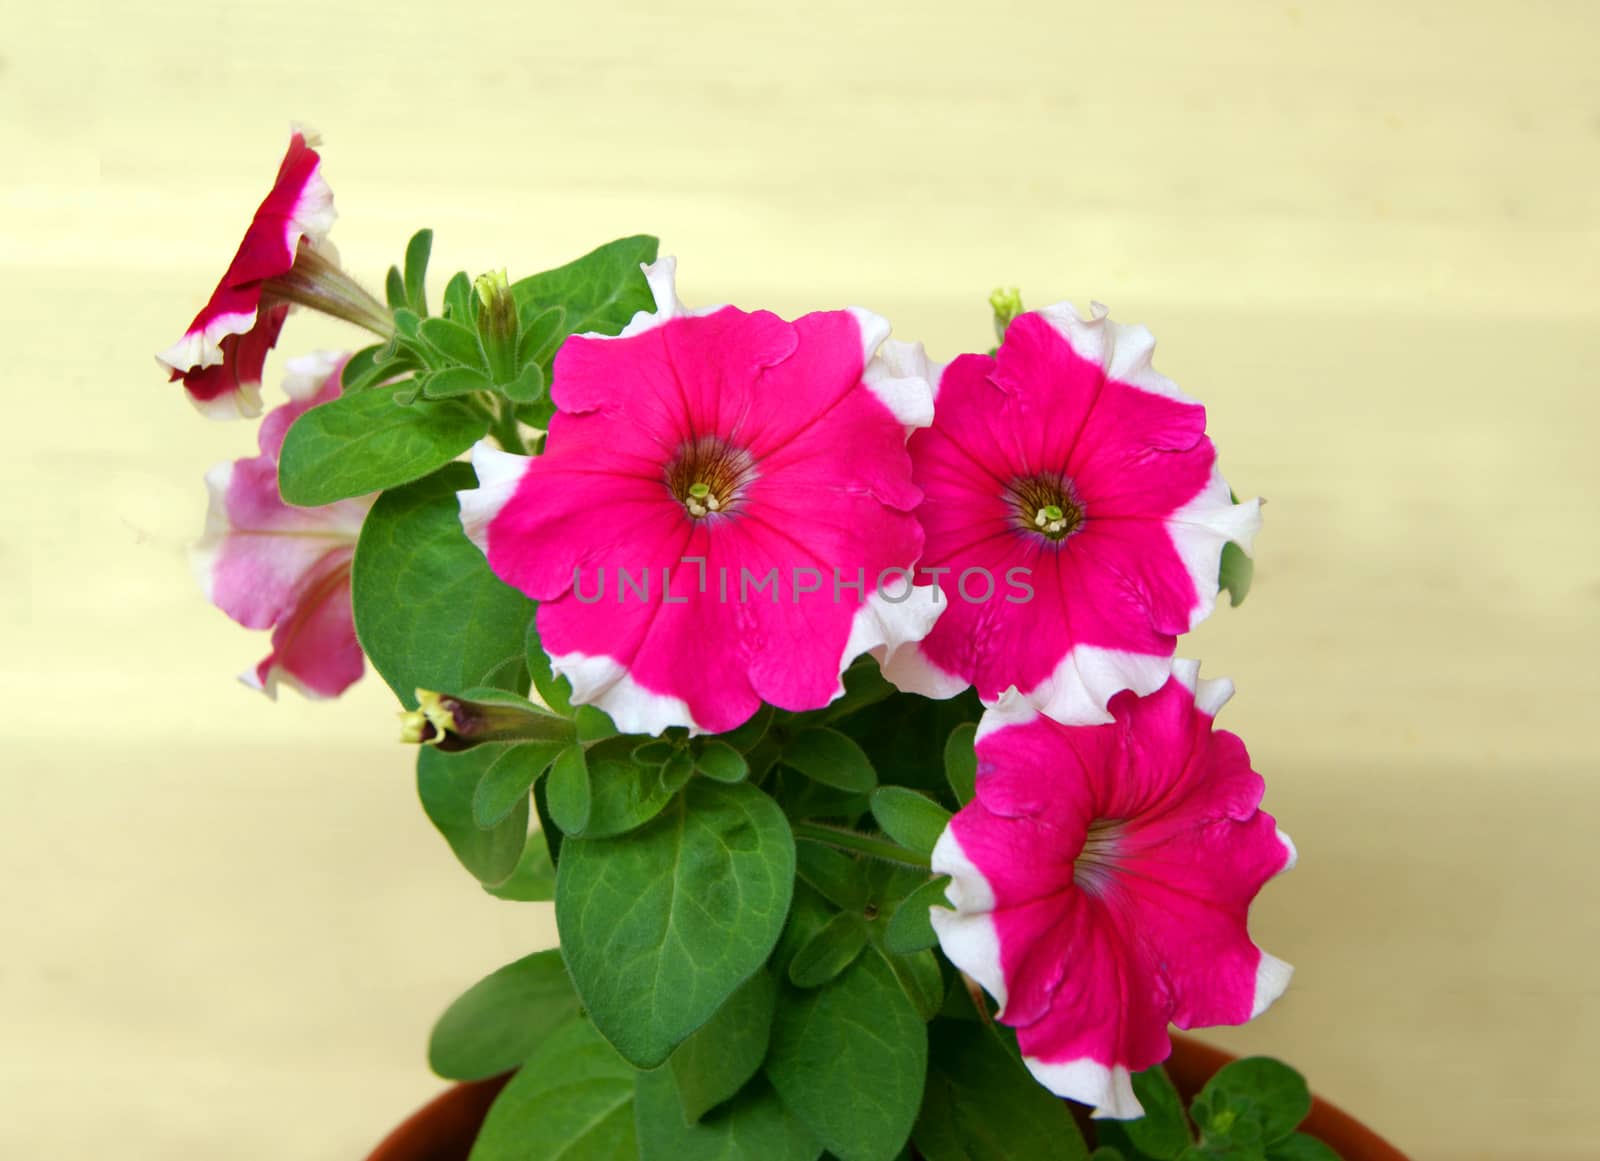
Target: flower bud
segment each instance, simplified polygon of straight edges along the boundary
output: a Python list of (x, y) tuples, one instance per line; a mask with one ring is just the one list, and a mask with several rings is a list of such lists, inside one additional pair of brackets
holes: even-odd
[(491, 375), (497, 385), (513, 382), (520, 370), (517, 355), (520, 332), (517, 304), (511, 292), (506, 270), (486, 272), (475, 280), (474, 285), (481, 307), (478, 316), (479, 335), (490, 364)]
[(1020, 293), (1017, 288), (996, 288), (988, 298), (993, 314), (993, 320), (997, 341), (1003, 342), (1007, 328), (1012, 320), (1025, 311)]
[(516, 741), (570, 741), (576, 737), (573, 723), (507, 693), (503, 700), (486, 698), (475, 700), (418, 688), (416, 693), (419, 709), (401, 714), (401, 742), (409, 744), (433, 744), (446, 751), (454, 752), (491, 742)]

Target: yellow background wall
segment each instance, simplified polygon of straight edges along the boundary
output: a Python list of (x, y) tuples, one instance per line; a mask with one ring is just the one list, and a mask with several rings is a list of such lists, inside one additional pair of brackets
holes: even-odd
[[(339, 704), (271, 703), (232, 682), (267, 646), (200, 601), (183, 556), (203, 517), (205, 468), (252, 449), (252, 429), (201, 420), (152, 364), (204, 299), (278, 162), (290, 117), (321, 128), (347, 264), (375, 286), (415, 226), (436, 227), (436, 269), (538, 271), (623, 232), (656, 231), (680, 258), (683, 297), (794, 311), (862, 303), (944, 358), (989, 342), (986, 292), (1015, 283), (1036, 303), (1097, 298), (1159, 336), (1158, 366), (1205, 402), (1230, 480), (1269, 499), (1255, 594), (1242, 610), (1220, 612), (1183, 650), (1240, 685), (1223, 723), (1245, 735), (1303, 862), (1257, 905), (1260, 941), (1300, 968), (1290, 995), (1252, 1028), (1212, 1034), (1228, 1048), (1277, 1053), (1421, 1159), (1596, 1158), (1600, 924), (1593, 855), (1600, 780), (1595, 744), (1600, 210), (1600, 19), (1593, 4), (1450, 2), (712, 4), (103, 3), (20, 4), (0, 40), (0, 310), (4, 349), (0, 556), (4, 757), (0, 762), (0, 1156), (351, 1160), (436, 1087), (421, 1056), (430, 1020), (466, 983), (554, 937), (546, 906), (498, 904), (475, 889), (420, 814), (384, 688), (372, 677)], [(271, 398), (285, 353), (356, 336), (298, 317), (268, 371)]]

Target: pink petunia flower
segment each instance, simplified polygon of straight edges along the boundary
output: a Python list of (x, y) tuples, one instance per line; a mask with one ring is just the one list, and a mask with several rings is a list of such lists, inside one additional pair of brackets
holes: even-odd
[(1244, 1023), (1262, 1012), (1286, 988), (1292, 969), (1254, 946), (1246, 929), (1249, 905), (1268, 879), (1294, 865), (1295, 849), (1258, 805), (1264, 787), (1239, 737), (1213, 728), (1213, 717), (1233, 691), (1229, 681), (1198, 681), (1198, 663), (1177, 661), (1164, 688), (1142, 699), (1126, 692), (1112, 699), (1113, 724), (1067, 727), (1040, 715), (1013, 691), (987, 713), (979, 728), (976, 797), (954, 817), (932, 853), (933, 870), (953, 877), (946, 894), (956, 910), (930, 910), (945, 955), (998, 1000), (1001, 1022), (1013, 1026), (1028, 1069), (1053, 1093), (1095, 1106), (1098, 1115), (1129, 1119), (1141, 1113), (1129, 1076), (1164, 1060), (1172, 1050), (1167, 1029)]
[(175, 381), (182, 380), (192, 402), (206, 415), (220, 419), (258, 415), (261, 408), (259, 390), (266, 354), (274, 347), (292, 302), (302, 304), (387, 335), (393, 326), (387, 310), (342, 271), (326, 237), (336, 217), (331, 190), (323, 177), (314, 138), (296, 128), (272, 188), (259, 206), (234, 257), (209, 300), (177, 343), (156, 357)]
[(354, 632), (349, 573), (358, 534), (375, 495), (315, 508), (296, 508), (283, 502), (278, 491), (277, 461), (287, 429), (304, 412), (337, 396), (345, 355), (322, 352), (290, 361), (285, 387), (292, 400), (268, 413), (259, 430), (260, 456), (218, 464), (206, 476), (210, 497), (205, 533), (192, 552), (192, 564), (208, 599), (247, 629), (272, 629), (272, 651), (240, 680), (274, 697), (281, 681), (312, 697), (336, 697), (363, 674), (364, 660)]
[[(934, 424), (910, 438), (915, 480), (927, 497), (918, 512), (928, 537), (919, 576), (937, 568), (951, 607), (920, 646), (902, 651), (885, 673), (902, 688), (946, 698), (972, 684), (988, 704), (1014, 685), (1034, 704), (1058, 721), (1081, 724), (1108, 721), (1107, 701), (1121, 689), (1147, 694), (1163, 684), (1178, 635), (1191, 629), (1215, 607), (1221, 549), (1230, 539), (1248, 550), (1259, 523), (1259, 501), (1234, 505), (1205, 432), (1205, 411), (1150, 366), (1153, 339), (1143, 327), (1118, 326), (1098, 306), (1086, 320), (1065, 304), (1016, 317), (995, 357), (963, 355), (948, 366), (939, 384)], [(978, 599), (1001, 577), (1013, 581), (987, 599)]]
[(841, 693), (840, 672), (854, 657), (870, 651), (883, 658), (925, 633), (939, 611), (928, 587), (907, 588), (922, 542), (905, 440), (908, 427), (932, 419), (930, 370), (920, 346), (890, 342), (885, 321), (860, 309), (813, 313), (792, 322), (727, 306), (689, 312), (676, 299), (671, 258), (646, 268), (658, 310), (637, 315), (619, 337), (574, 336), (558, 352), (553, 378), (554, 416), (543, 455), (526, 459), (480, 444), (472, 456), (481, 487), (460, 494), (462, 523), (500, 578), (539, 601), (538, 628), (554, 669), (571, 680), (575, 701), (599, 705), (628, 732), (657, 732), (671, 725), (722, 733), (749, 719), (763, 700), (792, 711), (821, 707)]

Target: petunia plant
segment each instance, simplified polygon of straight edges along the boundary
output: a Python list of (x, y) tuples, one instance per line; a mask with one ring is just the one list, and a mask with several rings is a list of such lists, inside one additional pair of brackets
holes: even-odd
[(161, 361), (208, 416), (256, 416), (264, 362), (294, 308), (316, 309), (370, 332), (366, 345), (289, 360), (284, 401), (260, 420), (260, 455), (212, 469), (210, 514), (194, 559), (208, 598), (245, 627), (272, 631), (271, 653), (244, 676), (254, 688), (337, 696), (371, 665), (397, 696), (423, 808), (464, 870), (498, 899), (553, 905), (561, 944), (492, 971), (438, 1019), (428, 1057), (441, 1077), (508, 1078), (472, 1146), (472, 1159), (601, 1158), (892, 1161), (896, 1158), (1327, 1158), (1333, 1153), (1295, 1130), (1308, 1106), (1303, 1083), (1278, 1064), (1249, 1060), (1219, 1074), (1187, 1115), (1159, 1067), (1173, 1049), (1169, 1029), (1247, 1022), (1284, 992), (1291, 969), (1253, 944), (1246, 919), (1256, 893), (1295, 861), (1241, 740), (1213, 725), (1233, 686), (1174, 656), (1179, 638), (1212, 612), (1221, 590), (1242, 601), (1260, 503), (1238, 502), (1218, 470), (1202, 407), (1153, 369), (1150, 333), (1062, 305), (1026, 311), (1015, 292), (994, 297), (999, 347), (938, 365), (873, 312), (851, 306), (785, 319), (765, 310), (684, 306), (654, 237), (624, 237), (546, 273), (460, 272), (430, 286), (430, 232), (417, 233), (375, 297), (342, 269), (326, 241), (334, 207), (314, 139), (300, 130), (211, 301)]

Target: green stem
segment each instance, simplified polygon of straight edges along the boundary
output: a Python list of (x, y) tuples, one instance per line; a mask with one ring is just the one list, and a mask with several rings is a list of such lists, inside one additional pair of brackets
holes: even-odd
[(515, 404), (508, 400), (497, 399), (493, 416), (493, 433), (503, 450), (520, 455), (527, 455), (527, 449), (521, 435), (515, 411)]
[(902, 847), (890, 841), (851, 830), (807, 822), (791, 822), (791, 828), (796, 839), (806, 839), (834, 847), (838, 849), (921, 869), (930, 869), (929, 856)]

